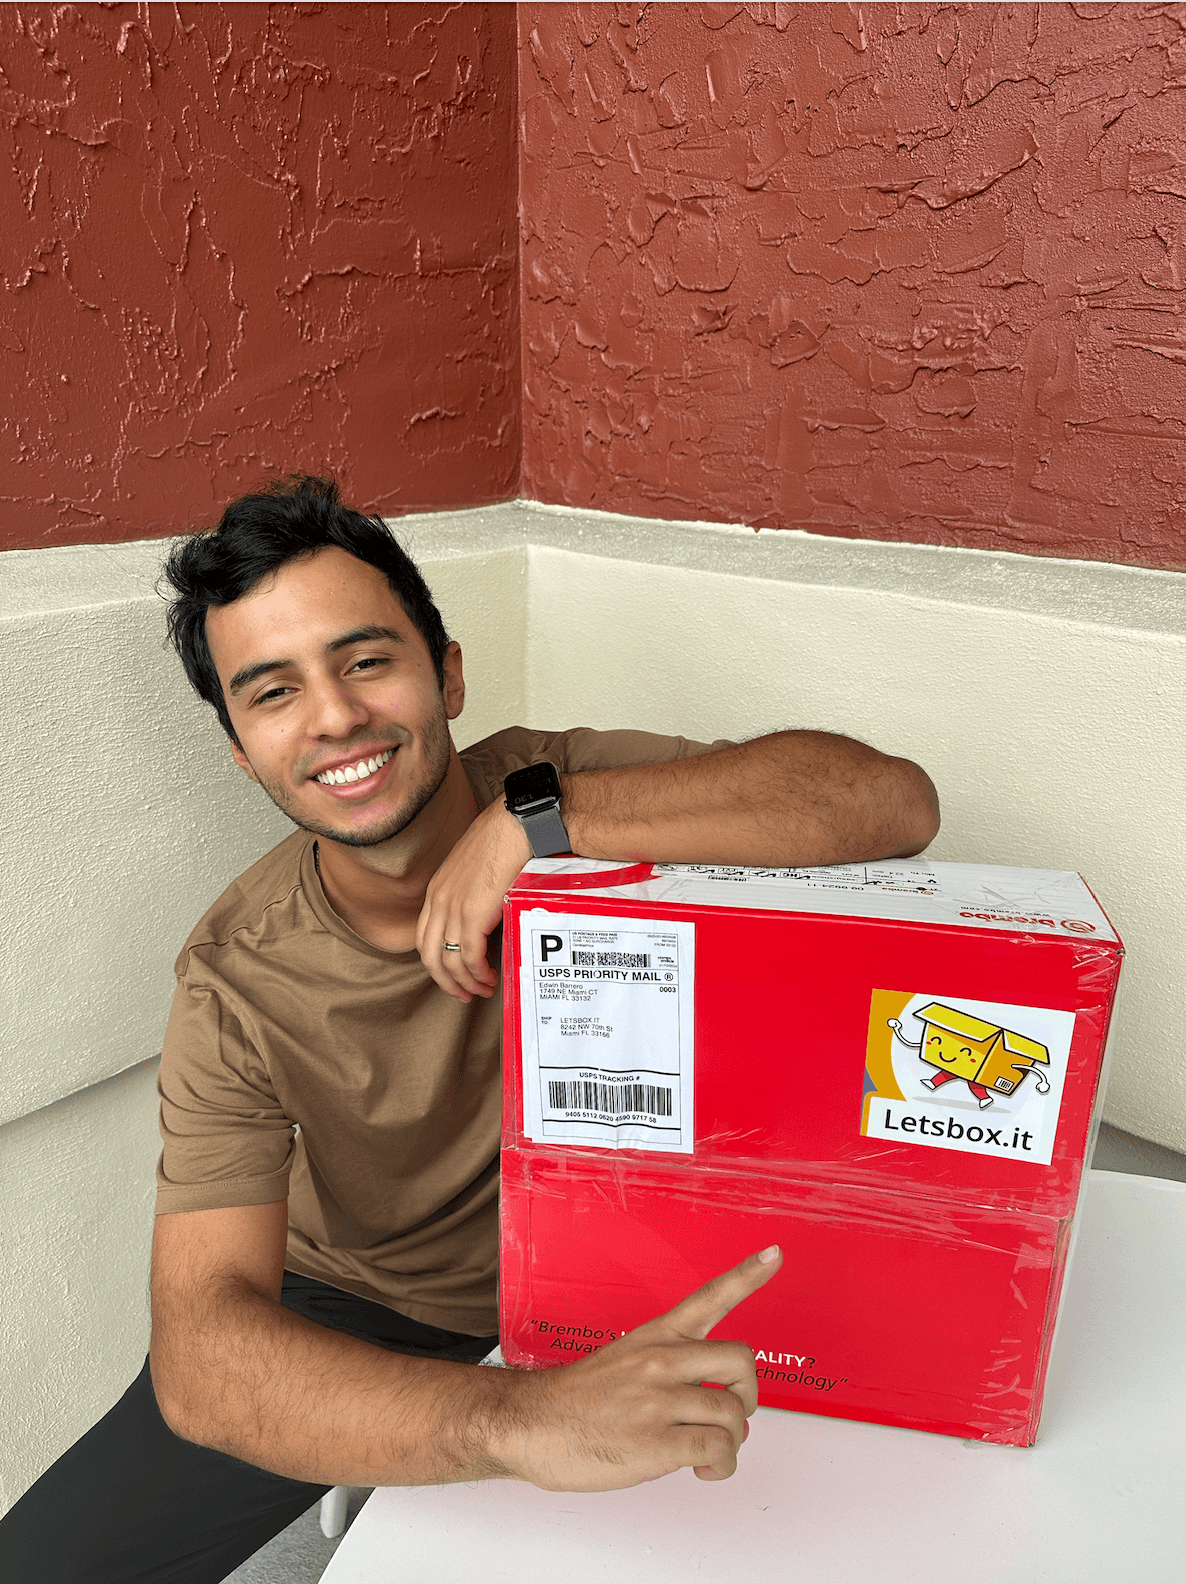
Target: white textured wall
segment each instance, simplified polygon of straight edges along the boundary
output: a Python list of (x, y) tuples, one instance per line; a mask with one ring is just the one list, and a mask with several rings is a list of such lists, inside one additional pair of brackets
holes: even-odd
[(5, 1207), (0, 1246), (0, 1357), (3, 1361), (3, 1400), (0, 1411), (0, 1512), (4, 1512), (35, 1478), (113, 1404), (139, 1369), (147, 1350), (149, 1330), (148, 1274), (158, 1136), (156, 1124), (155, 1059), (0, 1128), (0, 1203)]
[[(1186, 979), (1183, 707), (1186, 703), (1186, 581), (1178, 575), (1012, 556), (632, 520), (520, 505), (402, 520), (397, 530), (421, 563), (466, 657), (470, 699), (456, 735), (461, 745), (515, 720), (534, 726), (638, 726), (710, 737), (805, 725), (847, 732), (918, 759), (934, 774), (945, 808), (935, 856), (1082, 869), (1127, 939), (1126, 997), (1106, 1115), (1117, 1126), (1186, 1150)], [(0, 1184), (6, 1216), (0, 1240), (0, 1353), (6, 1360), (0, 1503), (8, 1501), (115, 1397), (145, 1347), (147, 1246), (156, 1140), (151, 1075), (171, 991), (171, 962), (193, 923), (226, 882), (291, 828), (234, 768), (212, 713), (193, 701), (162, 639), (162, 608), (151, 587), (164, 543), (9, 553), (0, 558), (4, 602), (0, 639), (11, 707), (1, 854), (7, 979), (0, 1075)]]
[[(146, 1282), (156, 1153), (155, 1061), (172, 993), (172, 964), (192, 925), (229, 881), (293, 828), (234, 765), (213, 712), (192, 696), (174, 656), (163, 648), (163, 605), (152, 588), (168, 542), (7, 553), (0, 557), (0, 655), (9, 699), (3, 793), (8, 816), (0, 833), (4, 1032), (0, 1050), (0, 1352), (4, 1362), (0, 1439), (0, 1511), (115, 1400), (141, 1361), (147, 1342)], [(471, 741), (524, 714), (526, 547), (513, 542), (476, 555), (454, 546), (439, 563), (422, 534), (423, 567), (449, 625), (463, 639), (471, 685), (457, 740)]]
[(7, 553), (0, 562), (5, 596), (0, 658), (11, 700), (5, 760), (4, 909), (12, 923), (14, 946), (4, 957), (5, 1003), (13, 1006), (0, 1061), (0, 1122), (22, 1115), (154, 1055), (172, 991), (172, 961), (197, 917), (236, 873), (291, 828), (234, 766), (213, 714), (193, 699), (178, 665), (163, 652), (163, 605), (151, 588), (165, 547), (159, 543)]
[(621, 519), (606, 524), (626, 559), (570, 548), (575, 525), (587, 541), (597, 522), (574, 514), (553, 514), (552, 545), (533, 535), (528, 626), (531, 724), (631, 725), (715, 739), (799, 726), (844, 732), (922, 763), (940, 790), (944, 825), (930, 851), (935, 858), (1079, 870), (1093, 887), (1125, 941), (1124, 996), (1104, 1116), (1111, 1124), (1180, 1151), (1186, 1148), (1186, 934), (1181, 925), (1186, 884), (1186, 579), (1177, 574), (959, 550), (836, 541), (722, 528), (639, 526), (630, 545)]

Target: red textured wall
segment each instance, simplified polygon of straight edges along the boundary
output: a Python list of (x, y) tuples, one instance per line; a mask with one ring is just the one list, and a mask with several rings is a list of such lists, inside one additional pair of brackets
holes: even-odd
[(524, 493), (547, 501), (641, 513), (1169, 566), (1186, 566), (1186, 13), (1182, 5), (527, 4), (519, 6), (524, 377)]
[[(271, 470), (332, 469), (359, 503), (387, 513), (508, 498), (521, 491), (568, 505), (1186, 567), (1186, 10), (1175, 5), (222, 5), (0, 6), (0, 95), (8, 157), (0, 162), (0, 546), (137, 538), (208, 519), (229, 496)], [(523, 366), (520, 386), (515, 193), (521, 153)], [(515, 139), (515, 22), (519, 24), (520, 149)]]
[(503, 499), (516, 493), (520, 449), (515, 207), (515, 17), (512, 5), (132, 5), (0, 6), (0, 370), (0, 544), (8, 547), (143, 537), (201, 521), (269, 469), (334, 469), (354, 501), (386, 512)]

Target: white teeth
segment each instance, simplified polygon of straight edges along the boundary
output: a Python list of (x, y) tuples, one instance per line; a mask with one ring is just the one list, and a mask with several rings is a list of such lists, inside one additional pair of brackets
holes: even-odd
[(342, 785), (363, 780), (383, 766), (391, 757), (395, 750), (391, 749), (378, 756), (359, 762), (354, 766), (324, 772), (315, 777), (320, 783), (328, 785)]

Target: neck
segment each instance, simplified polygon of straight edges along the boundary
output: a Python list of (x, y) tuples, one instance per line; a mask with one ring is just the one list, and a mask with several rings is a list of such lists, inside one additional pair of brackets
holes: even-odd
[(476, 801), (455, 749), (451, 749), (449, 768), (438, 792), (407, 827), (389, 840), (372, 847), (357, 848), (319, 837), (318, 862), (323, 890), (333, 910), (358, 936), (388, 951), (413, 951), (416, 929), (428, 885), (442, 862), (479, 812)]

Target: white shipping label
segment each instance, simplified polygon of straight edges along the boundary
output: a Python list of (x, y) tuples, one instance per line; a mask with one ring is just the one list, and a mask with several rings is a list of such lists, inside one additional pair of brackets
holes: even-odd
[(520, 914), (520, 982), (525, 1136), (533, 1141), (691, 1153), (694, 1145), (694, 924), (549, 913), (541, 909)]

